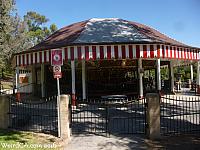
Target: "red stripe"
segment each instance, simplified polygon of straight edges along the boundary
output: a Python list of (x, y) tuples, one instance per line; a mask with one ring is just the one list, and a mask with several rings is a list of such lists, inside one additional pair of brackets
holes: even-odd
[(42, 52), (39, 52), (39, 56), (40, 60), (39, 58), (41, 64), (42, 62)]
[(160, 58), (160, 45), (157, 45), (157, 58)]
[(104, 59), (104, 47), (102, 46), (100, 46), (100, 59)]
[(92, 50), (93, 60), (96, 60), (96, 46), (92, 46)]
[(177, 58), (177, 54), (176, 56), (177, 52), (176, 47), (173, 47), (174, 51), (174, 58)]
[(162, 57), (165, 58), (165, 52), (164, 45), (162, 45)]
[(143, 45), (143, 58), (147, 58), (147, 45)]
[(172, 58), (172, 46), (170, 46), (170, 58)]
[(177, 49), (177, 58), (180, 58), (179, 54), (180, 52), (178, 51), (180, 51), (178, 47)]
[(81, 46), (77, 47), (77, 50), (78, 60), (81, 60), (81, 47), (79, 47)]
[(35, 65), (37, 62), (37, 53), (35, 53)]
[(152, 45), (150, 45), (150, 58), (154, 58), (154, 46)]
[(33, 63), (33, 53), (30, 53), (31, 57), (30, 56), (31, 61), (30, 61), (32, 65)]
[(85, 60), (89, 60), (89, 46), (85, 46)]
[(181, 54), (181, 58), (182, 60), (184, 56), (183, 52), (183, 49), (181, 48), (180, 47)]
[(68, 48), (65, 48), (65, 61), (69, 60), (68, 59)]
[(29, 62), (29, 54), (26, 54), (26, 63), (28, 66)]
[(187, 51), (184, 47), (184, 57), (186, 60), (186, 55)]
[(107, 59), (111, 59), (111, 46), (107, 46)]
[(70, 47), (70, 50), (71, 60), (74, 60), (74, 47)]
[(126, 54), (125, 47), (124, 45), (121, 46), (122, 50), (122, 59), (125, 59), (126, 58)]
[(44, 63), (48, 62), (46, 60), (47, 51), (44, 51)]
[(129, 45), (129, 58), (132, 59), (133, 57), (133, 46), (131, 45)]
[(115, 59), (119, 58), (118, 57), (118, 46), (114, 46), (114, 49)]
[(140, 58), (140, 45), (136, 45), (136, 57), (139, 58)]

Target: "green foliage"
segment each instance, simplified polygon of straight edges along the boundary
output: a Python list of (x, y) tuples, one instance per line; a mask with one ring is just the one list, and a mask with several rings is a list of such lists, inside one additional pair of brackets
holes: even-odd
[(57, 30), (57, 28), (55, 24), (51, 24), (49, 28), (44, 25), (50, 20), (44, 16), (32, 11), (28, 12), (27, 13), (24, 17), (24, 19), (22, 19), (17, 15), (17, 11), (15, 8), (15, 0), (0, 0), (0, 69), (2, 68), (6, 71), (10, 73), (12, 72), (11, 66), (10, 64), (12, 57), (13, 53), (15, 53), (26, 50), (45, 39), (48, 36)]
[(50, 25), (50, 28), (49, 28), (43, 25), (49, 21), (48, 17), (47, 19), (44, 15), (41, 15), (36, 12), (30, 11), (31, 12), (27, 12), (27, 13), (24, 17), (24, 21), (26, 22), (28, 27), (27, 31), (28, 37), (29, 35), (30, 40), (34, 45), (37, 44), (43, 40), (51, 34), (57, 30), (57, 26), (54, 24)]

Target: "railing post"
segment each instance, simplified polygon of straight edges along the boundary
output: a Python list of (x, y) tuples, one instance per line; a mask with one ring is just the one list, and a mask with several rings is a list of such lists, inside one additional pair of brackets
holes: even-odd
[(60, 105), (59, 103), (60, 107), (59, 105), (60, 109), (60, 120), (57, 121), (60, 121), (60, 136), (62, 139), (69, 140), (70, 138), (70, 123), (69, 114), (70, 116), (69, 103), (70, 95), (60, 95)]
[(7, 129), (9, 126), (9, 113), (8, 115), (9, 111), (9, 105), (10, 105), (9, 101), (9, 97), (5, 95), (0, 95), (0, 128), (3, 129)]
[(160, 99), (159, 94), (155, 93), (148, 93), (146, 94), (147, 106), (147, 113), (146, 117), (147, 123), (147, 134), (148, 138), (153, 140), (155, 139), (159, 139), (160, 137)]

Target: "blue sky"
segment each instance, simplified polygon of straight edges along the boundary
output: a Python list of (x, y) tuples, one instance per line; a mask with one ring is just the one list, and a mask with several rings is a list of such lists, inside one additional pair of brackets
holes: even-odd
[(50, 19), (49, 23), (47, 25), (54, 23), (60, 28), (71, 24), (77, 22), (85, 20), (92, 18), (119, 18), (144, 24), (154, 28), (170, 37), (175, 39), (186, 44), (193, 46), (200, 47), (200, 0), (16, 0), (18, 12), (21, 17), (26, 14), (27, 11), (35, 11), (45, 16)]

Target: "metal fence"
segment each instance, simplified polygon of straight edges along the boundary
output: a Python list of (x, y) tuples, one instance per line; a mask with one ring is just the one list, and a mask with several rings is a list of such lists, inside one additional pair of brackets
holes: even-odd
[(58, 127), (57, 126), (57, 108), (56, 97), (58, 96), (53, 96), (48, 98), (39, 100), (37, 99), (34, 100), (29, 98), (21, 100), (22, 101), (17, 101), (17, 99), (11, 96), (9, 100), (10, 102), (9, 114), (10, 128), (20, 130), (31, 131), (38, 132), (42, 132), (52, 134), (56, 136), (57, 134)]
[(200, 133), (200, 97), (196, 96), (175, 95), (174, 95), (168, 95), (161, 97), (161, 133), (164, 134), (170, 134), (189, 133)]
[(114, 98), (110, 99), (100, 99), (80, 100), (76, 102), (78, 103), (76, 107), (72, 107), (71, 123), (72, 129), (72, 133), (76, 134), (89, 133), (101, 134), (105, 133), (106, 135), (109, 134), (143, 134), (145, 133), (146, 123), (146, 116), (145, 103), (146, 103), (145, 99), (133, 99)]

